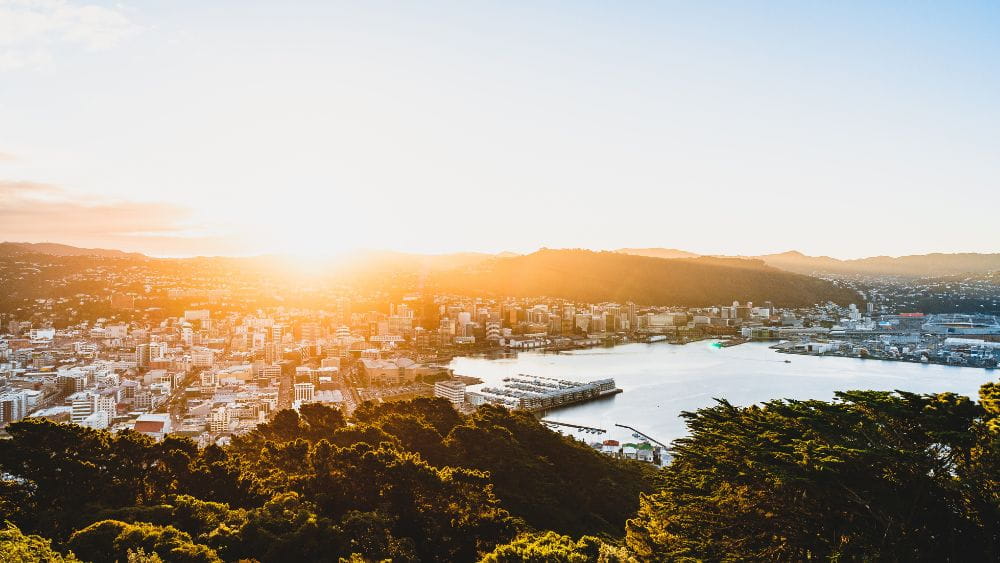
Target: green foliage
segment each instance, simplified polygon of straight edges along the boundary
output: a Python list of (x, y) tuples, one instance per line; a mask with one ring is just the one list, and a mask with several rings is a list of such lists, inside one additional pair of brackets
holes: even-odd
[(584, 563), (595, 560), (598, 552), (590, 548), (594, 545), (574, 542), (570, 537), (558, 534), (552, 531), (542, 534), (526, 534), (519, 537), (510, 543), (498, 547), (482, 559), (482, 563), (512, 563), (521, 562), (544, 563)]
[(154, 462), (155, 448), (152, 439), (130, 432), (113, 434), (73, 425), (58, 424), (44, 419), (28, 419), (8, 426), (7, 430), (13, 439), (0, 441), (0, 470), (23, 479), (4, 492), (26, 498), (30, 504), (30, 517), (48, 536), (65, 532), (77, 523), (77, 517), (89, 503), (98, 499), (110, 506), (134, 505), (149, 500), (155, 493), (144, 478)]
[(356, 421), (373, 424), (384, 417), (394, 414), (421, 418), (443, 436), (447, 435), (453, 428), (462, 422), (462, 417), (446, 399), (440, 398), (417, 398), (412, 400), (383, 403), (377, 403), (370, 401), (363, 402), (354, 413)]
[(485, 405), (472, 416), (460, 416), (447, 401), (432, 399), (361, 405), (351, 425), (333, 408), (306, 405), (300, 413), (286, 411), (225, 447), (198, 448), (187, 439), (169, 438), (158, 443), (131, 432), (118, 434), (32, 419), (8, 425), (11, 440), (0, 441), (0, 510), (18, 527), (0, 531), (0, 553), (41, 553), (50, 559), (15, 559), (11, 561), (64, 560), (48, 543), (92, 561), (422, 561), (590, 561), (878, 559), (991, 560), (1000, 554), (1000, 386), (990, 383), (981, 389), (979, 404), (953, 394), (926, 395), (856, 391), (839, 394), (836, 401), (774, 401), (742, 409), (725, 402), (685, 415), (691, 435), (675, 443), (675, 461), (661, 473), (644, 464), (608, 458), (577, 442), (547, 430), (530, 414)]
[(515, 563), (524, 562), (547, 563), (585, 563), (589, 562), (610, 563), (635, 563), (637, 560), (627, 553), (624, 549), (607, 544), (592, 536), (586, 536), (575, 542), (570, 537), (551, 532), (523, 534), (510, 543), (498, 546), (491, 552), (482, 558), (482, 563)]
[(51, 547), (51, 541), (36, 535), (25, 535), (15, 526), (9, 523), (4, 528), (0, 528), (0, 563), (74, 563), (80, 561), (71, 553), (65, 556)]
[(981, 386), (979, 395), (980, 397), (980, 403), (986, 415), (988, 429), (995, 434), (1000, 434), (1000, 383), (991, 382)]
[[(528, 524), (573, 533), (621, 533), (624, 520), (638, 507), (638, 492), (652, 490), (652, 481), (640, 465), (614, 461), (549, 431), (531, 417), (488, 406), (474, 417), (464, 417), (443, 399), (417, 399), (413, 401), (362, 405), (353, 424), (348, 426), (339, 411), (318, 405), (305, 405), (300, 412), (284, 411), (227, 447), (198, 448), (189, 440), (170, 437), (158, 443), (133, 433), (114, 434), (36, 419), (9, 425), (12, 439), (0, 444), (0, 471), (15, 478), (0, 482), (0, 505), (21, 525), (73, 547), (87, 559), (145, 557), (275, 561), (286, 560), (334, 560), (360, 553), (366, 558), (402, 561), (469, 561), (511, 539)], [(577, 487), (580, 482), (594, 483), (594, 487)]]
[(147, 554), (141, 547), (137, 550), (128, 550), (127, 555), (127, 563), (164, 563), (162, 559), (156, 554)]
[(776, 560), (836, 559), (939, 560), (993, 560), (1000, 552), (1000, 507), (996, 436), (987, 429), (987, 413), (982, 406), (954, 394), (922, 395), (900, 392), (857, 391), (837, 394), (837, 401), (771, 401), (760, 407), (738, 408), (722, 400), (714, 407), (685, 414), (691, 436), (675, 441), (675, 460), (665, 471), (666, 485), (661, 492), (643, 497), (638, 516), (628, 522), (627, 544), (641, 559)]
[(530, 414), (488, 405), (480, 408), (465, 424), (455, 427), (445, 440), (452, 462), (488, 472), (497, 494), (508, 509), (535, 527), (576, 535), (591, 533), (621, 535), (624, 521), (637, 510), (639, 494), (653, 489), (653, 469), (643, 464), (612, 459), (596, 453), (586, 445), (548, 430)]
[(69, 541), (69, 546), (84, 559), (96, 563), (113, 563), (117, 561), (126, 560), (140, 551), (148, 557), (155, 555), (168, 561), (182, 563), (213, 563), (221, 561), (215, 551), (204, 545), (195, 543), (188, 534), (170, 526), (158, 526), (146, 523), (131, 524), (114, 520), (102, 520), (73, 533)]
[(445, 399), (417, 399), (411, 401), (376, 404), (368, 402), (361, 405), (354, 414), (357, 420), (377, 427), (390, 435), (401, 448), (418, 453), (426, 460), (437, 466), (465, 467), (488, 472), (493, 490), (507, 510), (536, 527), (575, 535), (591, 533), (622, 534), (624, 521), (637, 510), (639, 493), (653, 490), (652, 469), (642, 464), (618, 461), (598, 454), (585, 445), (549, 431), (530, 414), (484, 405), (474, 416), (463, 419)]

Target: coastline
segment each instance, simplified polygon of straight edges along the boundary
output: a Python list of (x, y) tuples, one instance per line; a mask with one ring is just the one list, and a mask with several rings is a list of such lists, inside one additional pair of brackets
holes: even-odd
[(797, 356), (842, 358), (849, 359), (872, 360), (888, 362), (902, 363), (924, 365), (937, 365), (951, 367), (959, 367), (986, 370), (991, 371), (998, 368), (996, 366), (981, 366), (951, 363), (934, 358), (928, 357), (928, 361), (923, 361), (905, 358), (895, 358), (871, 355), (853, 355), (841, 353), (799, 351), (785, 348), (781, 348), (779, 343), (768, 347), (778, 353)]
[(693, 343), (707, 341), (718, 341), (720, 346), (724, 348), (741, 345), (753, 341), (737, 336), (704, 335), (700, 336), (658, 340), (640, 339), (624, 339), (613, 342), (601, 341), (590, 344), (557, 345), (518, 349), (507, 347), (494, 348), (442, 353), (435, 354), (433, 358), (425, 363), (446, 365), (455, 358), (462, 357), (496, 359), (508, 357), (515, 357), (522, 352), (530, 352), (546, 354), (561, 354), (569, 352), (599, 348), (615, 348), (619, 346), (634, 344), (662, 344), (681, 346)]

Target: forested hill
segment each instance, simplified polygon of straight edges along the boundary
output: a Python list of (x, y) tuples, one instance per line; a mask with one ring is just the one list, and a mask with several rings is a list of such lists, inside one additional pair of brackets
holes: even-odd
[(950, 393), (931, 395), (867, 391), (841, 392), (833, 402), (776, 400), (744, 408), (724, 402), (684, 415), (690, 435), (673, 443), (673, 462), (660, 472), (641, 462), (613, 459), (547, 429), (530, 414), (486, 405), (473, 415), (461, 415), (443, 398), (362, 405), (347, 422), (338, 410), (315, 404), (278, 412), (274, 419), (226, 446), (197, 447), (191, 439), (170, 436), (161, 443), (130, 431), (117, 434), (35, 418), (8, 425), (10, 439), (0, 440), (0, 562), (186, 563), (383, 561), (613, 563), (663, 561), (998, 561), (1000, 550), (1000, 383), (982, 385), (978, 402)]
[(713, 258), (667, 259), (583, 250), (554, 250), (544, 249), (529, 255), (491, 260), (473, 269), (449, 272), (436, 277), (436, 285), (450, 292), (473, 295), (534, 296), (542, 295), (589, 302), (616, 301), (652, 305), (705, 306), (729, 303), (735, 300), (759, 303), (770, 301), (779, 306), (807, 306), (828, 301), (845, 305), (862, 299), (854, 292), (824, 280), (778, 270), (755, 260)]

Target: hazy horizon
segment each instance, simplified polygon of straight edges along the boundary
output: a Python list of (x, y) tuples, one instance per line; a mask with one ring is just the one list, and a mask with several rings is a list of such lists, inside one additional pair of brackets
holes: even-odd
[[(437, 252), (408, 251), (395, 248), (361, 246), (343, 249), (334, 253), (313, 255), (318, 259), (334, 259), (346, 257), (358, 253), (395, 253), (419, 256), (442, 256), (468, 254), (501, 255), (527, 255), (543, 250), (583, 250), (597, 252), (618, 252), (624, 250), (663, 250), (689, 253), (696, 257), (751, 258), (797, 252), (808, 258), (832, 258), (843, 261), (860, 260), (871, 258), (899, 258), (935, 254), (996, 254), (1000, 252), (941, 251), (894, 255), (877, 254), (845, 257), (815, 254), (792, 248), (759, 254), (746, 254), (730, 252), (718, 252), (708, 253), (696, 252), (688, 249), (657, 246), (626, 246), (618, 248), (589, 248), (577, 245), (564, 247), (549, 247), (541, 246), (524, 250), (503, 249), (499, 250), (474, 250), (460, 249)], [(216, 257), (225, 258), (284, 257), (300, 258), (311, 256), (307, 252), (282, 251), (236, 254), (159, 254), (112, 247), (90, 247), (49, 240), (28, 241), (22, 240), (0, 240), (0, 244), (49, 244), (62, 245), (85, 249), (117, 251), (142, 254), (152, 258), (178, 259), (203, 257), (208, 258)]]
[(1000, 192), (1000, 67), (1000, 5), (984, 2), (945, 4), (882, 3), (638, 4), (619, 6), (585, 3), (475, 5), (305, 2), (293, 4), (106, 2), (71, 0), (0, 1), (0, 240), (45, 241), (173, 256), (284, 254), (332, 255), (358, 248), (388, 248), (417, 253), (528, 251), (539, 248), (665, 247), (705, 254), (761, 255), (791, 250), (840, 258), (944, 252), (996, 252), (1000, 231), (993, 212)]

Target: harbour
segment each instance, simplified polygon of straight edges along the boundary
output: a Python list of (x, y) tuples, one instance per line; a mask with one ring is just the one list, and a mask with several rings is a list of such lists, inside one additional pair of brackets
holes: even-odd
[[(718, 346), (718, 340), (681, 345), (637, 343), (556, 354), (524, 352), (491, 359), (480, 357), (457, 357), (448, 365), (456, 374), (479, 377), (485, 383), (468, 387), (471, 393), (483, 388), (502, 385), (503, 379), (527, 373), (539, 376), (581, 382), (612, 378), (621, 393), (544, 410), (544, 420), (608, 430), (602, 437), (627, 442), (633, 441), (632, 432), (615, 424), (628, 424), (666, 444), (688, 433), (679, 413), (714, 406), (716, 397), (743, 406), (780, 398), (831, 400), (836, 391), (867, 389), (890, 391), (897, 389), (919, 393), (950, 392), (976, 397), (980, 384), (997, 379), (996, 372), (977, 368), (903, 362), (872, 362), (863, 359), (825, 356), (795, 356), (790, 364), (784, 361), (790, 357), (770, 349), (768, 343), (752, 342), (730, 347)], [(563, 427), (568, 434), (588, 442), (588, 434), (570, 427)]]

